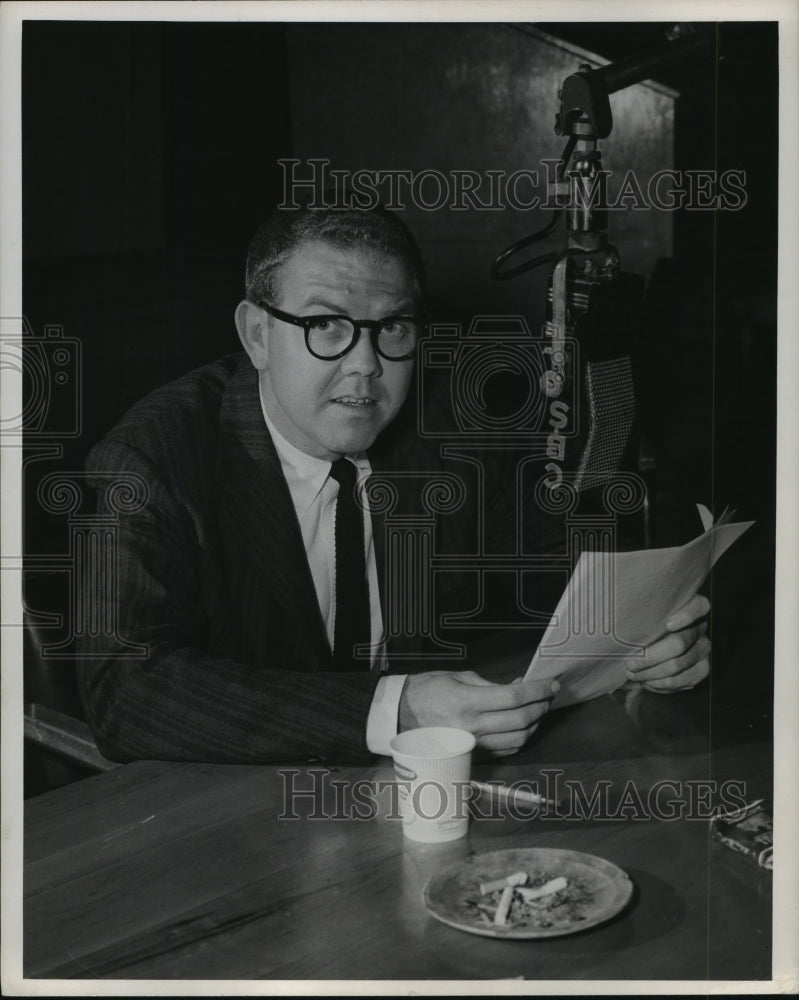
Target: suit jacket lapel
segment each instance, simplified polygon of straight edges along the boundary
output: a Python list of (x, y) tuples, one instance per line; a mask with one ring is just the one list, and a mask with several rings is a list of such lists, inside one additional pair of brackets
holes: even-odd
[[(372, 519), (381, 603), (384, 626), (388, 624), (386, 605), (386, 583), (391, 578), (402, 578), (404, 574), (398, 568), (388, 565), (391, 555), (386, 546), (387, 518), (417, 517), (425, 511), (422, 499), (423, 488), (443, 472), (458, 474), (457, 465), (449, 469), (441, 457), (438, 443), (431, 444), (418, 436), (414, 421), (398, 423), (387, 430), (370, 452), (370, 460), (374, 474), (385, 476), (395, 486), (397, 499), (395, 507), (385, 514), (373, 510)], [(425, 599), (431, 601), (433, 636), (429, 638), (419, 633), (387, 639), (387, 652), (391, 668), (398, 671), (430, 668), (430, 661), (423, 659), (425, 652), (441, 654), (441, 644), (456, 641), (440, 629), (432, 575)], [(464, 510), (436, 518), (434, 540), (436, 551), (461, 556), (471, 551), (473, 523), (476, 516), (472, 504), (467, 504)], [(455, 574), (447, 573), (446, 586), (463, 592), (467, 581)], [(453, 653), (451, 664), (441, 663), (441, 669), (457, 667), (459, 661)]]
[(267, 646), (266, 629), (269, 623), (266, 603), (270, 597), (280, 605), (292, 627), (302, 632), (314, 655), (318, 669), (326, 666), (330, 659), (330, 651), (297, 519), (279, 459), (263, 419), (258, 391), (257, 373), (246, 357), (228, 384), (222, 401), (220, 417), (220, 443), (216, 474), (220, 494), (221, 528), (231, 577), (230, 586), (236, 596), (236, 612), (240, 617), (242, 639), (250, 656), (259, 657)]
[[(415, 468), (414, 455), (418, 442), (410, 430), (404, 434), (401, 424), (388, 429), (369, 453), (370, 462), (374, 475), (386, 477), (396, 491), (397, 503), (385, 513), (373, 508), (370, 513), (372, 525), (381, 609), (385, 634), (389, 624), (386, 596), (388, 580), (399, 569), (389, 565), (389, 553), (386, 546), (387, 534), (387, 519), (409, 511), (409, 503), (419, 494), (418, 483), (411, 485), (406, 475)], [(391, 670), (401, 672), (419, 666), (408, 658), (408, 654), (421, 655), (425, 642), (421, 635), (396, 637), (387, 636), (386, 651)], [(410, 513), (419, 513), (414, 508)]]

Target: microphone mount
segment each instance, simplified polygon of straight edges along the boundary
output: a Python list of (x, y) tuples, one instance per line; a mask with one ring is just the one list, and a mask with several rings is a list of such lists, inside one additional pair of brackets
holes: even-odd
[[(610, 136), (613, 123), (609, 95), (647, 79), (658, 70), (708, 48), (709, 38), (688, 24), (678, 24), (669, 29), (666, 42), (643, 54), (627, 58), (596, 70), (586, 63), (565, 79), (558, 94), (559, 108), (555, 116), (555, 133), (568, 139), (555, 171), (556, 179), (549, 186), (548, 194), (556, 205), (549, 222), (540, 230), (514, 243), (499, 254), (491, 265), (490, 274), (496, 280), (507, 280), (545, 264), (586, 255), (594, 255), (589, 269), (611, 277), (618, 271), (619, 259), (616, 249), (606, 243), (607, 204), (606, 179), (596, 141)], [(559, 225), (565, 210), (567, 217), (567, 248), (561, 252), (549, 252), (508, 268), (503, 265), (521, 251), (546, 239)]]

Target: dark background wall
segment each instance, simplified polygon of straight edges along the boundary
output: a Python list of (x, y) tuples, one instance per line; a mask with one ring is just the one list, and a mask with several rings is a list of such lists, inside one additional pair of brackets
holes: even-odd
[[(646, 49), (664, 37), (661, 24), (427, 25), (328, 25), (40, 22), (26, 22), (23, 35), (23, 293), (25, 314), (35, 334), (55, 323), (81, 348), (81, 434), (61, 440), (61, 458), (29, 461), (26, 473), (26, 552), (63, 552), (64, 521), (43, 513), (34, 496), (38, 480), (54, 468), (79, 469), (90, 446), (145, 392), (238, 346), (231, 314), (241, 295), (245, 247), (255, 225), (281, 197), (280, 157), (328, 156), (343, 168), (517, 169), (560, 154), (563, 142), (552, 131), (558, 82), (585, 59), (554, 40), (612, 60)], [(733, 506), (758, 522), (714, 579), (714, 598), (724, 623), (748, 622), (746, 634), (719, 627), (715, 644), (733, 664), (718, 682), (759, 710), (770, 702), (773, 591), (777, 181), (777, 29), (773, 23), (704, 25), (720, 59), (702, 58), (662, 72), (655, 86), (639, 86), (612, 98), (616, 127), (602, 147), (605, 164), (617, 171), (660, 164), (680, 170), (746, 170), (747, 205), (739, 212), (615, 213), (610, 230), (626, 268), (648, 278), (646, 321), (635, 352), (643, 426), (655, 463), (656, 539), (661, 545), (686, 540), (697, 532), (694, 501)], [(541, 226), (540, 213), (463, 213), (410, 211), (426, 252), (437, 318), (464, 319), (477, 312), (522, 312), (534, 329), (543, 319), (545, 273), (498, 285), (487, 277), (488, 263), (504, 245)]]
[(289, 150), (284, 34), (280, 26), (36, 22), (25, 24), (23, 39), (23, 231), (25, 313), (35, 330), (47, 322), (63, 324), (67, 336), (80, 337), (84, 349), (83, 448), (88, 446), (144, 392), (236, 346), (231, 312), (241, 294), (244, 251), (253, 228), (274, 203), (278, 179), (276, 159)]
[[(450, 195), (447, 205), (435, 208), (440, 189), (432, 178), (418, 187), (427, 207), (420, 206), (400, 188), (405, 217), (420, 243), (427, 264), (434, 307), (447, 319), (490, 313), (522, 313), (534, 329), (541, 321), (548, 269), (540, 268), (515, 281), (492, 281), (488, 265), (503, 248), (543, 226), (550, 215), (541, 208), (525, 208), (535, 196), (546, 201), (546, 172), (540, 160), (559, 158), (566, 142), (553, 131), (561, 82), (586, 59), (582, 51), (532, 25), (485, 24), (379, 25), (293, 25), (287, 32), (290, 75), (290, 109), (293, 155), (304, 161), (314, 157), (330, 159), (330, 169), (404, 169), (420, 176), (437, 171)], [(660, 168), (674, 165), (674, 92), (652, 83), (642, 83), (613, 95), (614, 135), (603, 152), (604, 166), (612, 172), (609, 188), (614, 193), (626, 172), (634, 168), (647, 177)], [(627, 268), (647, 276), (661, 257), (671, 256), (673, 217), (664, 211), (625, 212), (612, 234)], [(490, 204), (488, 172), (498, 172), (496, 208), (450, 208), (457, 200), (454, 171), (477, 172), (483, 182), (477, 196), (482, 204)], [(534, 254), (559, 248), (565, 240), (562, 228), (541, 243)], [(339, 75), (336, 71), (344, 50), (359, 72)], [(530, 170), (538, 171), (537, 183), (528, 179)]]

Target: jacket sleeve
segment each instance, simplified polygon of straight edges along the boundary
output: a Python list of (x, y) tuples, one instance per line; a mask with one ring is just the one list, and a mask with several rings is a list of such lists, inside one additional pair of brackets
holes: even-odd
[[(116, 474), (137, 473), (147, 485), (147, 502), (134, 512), (115, 514), (115, 558), (101, 561), (94, 573), (84, 573), (83, 598), (96, 622), (115, 623), (110, 635), (87, 628), (81, 642), (78, 679), (87, 717), (101, 752), (114, 761), (152, 759), (241, 763), (317, 758), (323, 761), (363, 761), (371, 758), (365, 742), (366, 722), (378, 678), (374, 673), (307, 672), (290, 663), (248, 664), (211, 652), (209, 615), (198, 598), (200, 573), (207, 572), (202, 539), (189, 505), (175, 497), (146, 456), (126, 443), (107, 439), (91, 453), (87, 467), (96, 485)], [(99, 514), (111, 513), (100, 490)]]

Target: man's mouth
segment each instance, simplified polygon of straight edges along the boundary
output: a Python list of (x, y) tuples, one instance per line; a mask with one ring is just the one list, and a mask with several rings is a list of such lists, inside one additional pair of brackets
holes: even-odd
[(374, 405), (378, 402), (374, 398), (365, 396), (361, 397), (349, 395), (333, 398), (333, 402), (344, 405), (354, 407), (366, 407)]

